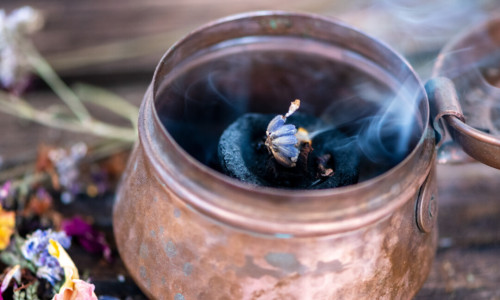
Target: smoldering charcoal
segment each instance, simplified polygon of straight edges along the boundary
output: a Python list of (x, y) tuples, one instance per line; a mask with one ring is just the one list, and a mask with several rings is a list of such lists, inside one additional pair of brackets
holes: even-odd
[[(346, 135), (335, 129), (331, 129), (315, 136), (309, 144), (302, 145), (298, 159), (295, 166), (290, 168), (280, 165), (269, 152), (264, 145), (265, 132), (268, 124), (274, 116), (269, 114), (248, 113), (240, 117), (223, 132), (219, 142), (218, 153), (223, 172), (228, 175), (247, 183), (264, 186), (298, 189), (318, 189), (333, 188), (357, 183), (360, 158), (354, 144), (342, 145), (342, 141), (346, 141)], [(304, 128), (317, 128), (326, 127), (320, 120), (310, 115), (298, 114), (288, 118), (289, 123)], [(330, 174), (321, 174), (327, 169), (333, 170)]]
[[(160, 119), (169, 133), (184, 150), (204, 165), (233, 178), (252, 185), (291, 189), (328, 189), (350, 185), (369, 180), (386, 172), (403, 160), (417, 144), (422, 128), (416, 120), (419, 100), (411, 91), (411, 86), (394, 89), (396, 79), (379, 69), (376, 77), (369, 71), (329, 57), (313, 54), (298, 48), (292, 51), (283, 43), (274, 44), (272, 49), (261, 43), (252, 44), (252, 52), (239, 43), (231, 46), (232, 52), (205, 60), (204, 55), (194, 58), (190, 65), (180, 66), (166, 81), (155, 104)], [(270, 149), (266, 134), (270, 121), (278, 115), (285, 116), (290, 104), (295, 99), (301, 99), (300, 108), (278, 125), (293, 125), (297, 131), (302, 128), (309, 132), (311, 142), (294, 149), (293, 137), (281, 138), (271, 142), (276, 148)], [(283, 127), (287, 135), (292, 127)]]

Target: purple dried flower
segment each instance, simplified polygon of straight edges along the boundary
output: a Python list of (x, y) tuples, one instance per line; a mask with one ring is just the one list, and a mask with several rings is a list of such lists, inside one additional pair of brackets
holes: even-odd
[(64, 271), (63, 270), (59, 265), (56, 259), (54, 259), (55, 261), (58, 265), (54, 267), (45, 266), (39, 267), (37, 268), (36, 277), (41, 278), (45, 279), (53, 286), (58, 282), (62, 280)]
[(39, 187), (36, 191), (36, 196), (38, 199), (42, 199), (51, 198), (50, 194), (49, 194), (45, 188), (41, 187)]
[(73, 237), (77, 238), (78, 241), (85, 250), (91, 253), (102, 253), (104, 257), (107, 261), (111, 261), (111, 250), (107, 242), (103, 233), (93, 228), (90, 224), (78, 217), (74, 217), (73, 219), (69, 220), (63, 222), (62, 227), (66, 234)]
[(2, 201), (6, 199), (9, 195), (11, 191), (11, 181), (6, 181), (0, 188), (0, 201)]
[(295, 167), (299, 155), (298, 140), (295, 135), (297, 132), (295, 125), (291, 124), (285, 125), (286, 119), (300, 107), (300, 100), (297, 99), (291, 103), (289, 110), (285, 116), (278, 115), (273, 118), (268, 125), (266, 132), (267, 137), (265, 143), (269, 151), (274, 157), (278, 163), (286, 167)]
[(21, 249), (23, 256), (37, 267), (37, 276), (45, 279), (52, 285), (61, 280), (63, 275), (63, 269), (61, 268), (57, 259), (49, 254), (48, 249), (50, 239), (55, 240), (65, 248), (69, 248), (71, 244), (71, 239), (67, 236), (65, 232), (55, 232), (50, 229), (46, 230), (37, 230), (27, 237), (27, 239)]
[(83, 143), (78, 143), (73, 145), (69, 151), (61, 148), (50, 151), (48, 156), (56, 168), (61, 186), (65, 188), (67, 192), (62, 193), (61, 201), (64, 203), (68, 203), (72, 201), (74, 196), (80, 191), (80, 184), (77, 182), (79, 174), (78, 165), (79, 161), (87, 154), (87, 146)]
[(91, 169), (91, 173), (92, 181), (97, 190), (97, 194), (102, 195), (108, 190), (108, 187), (109, 177), (106, 171), (96, 166), (95, 166)]

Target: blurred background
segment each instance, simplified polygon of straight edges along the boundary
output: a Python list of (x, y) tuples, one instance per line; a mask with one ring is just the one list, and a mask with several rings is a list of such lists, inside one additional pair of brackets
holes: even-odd
[(360, 29), (384, 41), (406, 56), (437, 52), (447, 40), (463, 29), (472, 26), (495, 12), (500, 6), (499, 1), (491, 0), (468, 1), (464, 0), (344, 0), (330, 1), (322, 0), (300, 1), (295, 0), (281, 1), (271, 1), (257, 0), (253, 1), (187, 0), (182, 1), (162, 0), (146, 0), (141, 2), (126, 0), (91, 1), (87, 0), (74, 2), (54, 0), (30, 1), (2, 0), (4, 10), (9, 11), (21, 5), (29, 5), (42, 11), (46, 18), (46, 27), (35, 38), (36, 43), (56, 69), (66, 75), (129, 74), (143, 73), (149, 75), (160, 57), (171, 44), (190, 31), (207, 22), (233, 14), (256, 10), (278, 10), (310, 12), (339, 19)]
[[(332, 1), (322, 0), (300, 1), (296, 0), (274, 1), (256, 0), (252, 1), (190, 0), (179, 1), (165, 0), (146, 0), (142, 1), (122, 0), (95, 1), (85, 0), (80, 1), (38, 0), (29, 1), (3, 0), (0, 9), (4, 9), (7, 13), (20, 6), (29, 5), (41, 11), (45, 18), (45, 27), (34, 36), (35, 44), (62, 78), (69, 83), (82, 81), (107, 87), (121, 95), (134, 104), (139, 105), (157, 63), (165, 51), (177, 40), (202, 24), (230, 15), (255, 10), (280, 10), (310, 12), (342, 20), (384, 41), (407, 58), (424, 80), (428, 77), (437, 54), (444, 44), (463, 29), (471, 27), (494, 14), (500, 9), (500, 3), (495, 0), (437, 0), (342, 0)], [(24, 146), (27, 141), (35, 147), (40, 141), (55, 143), (70, 136), (63, 133), (21, 121), (2, 115), (0, 125), (4, 138), (0, 140), (0, 155), (4, 161), (29, 157), (35, 149)], [(29, 91), (38, 93), (32, 104), (46, 105), (52, 96), (44, 93), (44, 87), (35, 83)]]

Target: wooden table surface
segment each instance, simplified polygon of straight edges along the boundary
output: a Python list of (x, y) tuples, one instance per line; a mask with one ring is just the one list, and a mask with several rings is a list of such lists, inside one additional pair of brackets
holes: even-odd
[[(150, 80), (155, 65), (163, 51), (175, 40), (194, 27), (209, 20), (236, 12), (259, 9), (278, 8), (292, 10), (302, 10), (330, 15), (340, 12), (339, 16), (361, 26), (369, 26), (362, 22), (363, 15), (358, 11), (325, 1), (315, 0), (305, 6), (303, 1), (279, 1), (270, 6), (264, 4), (268, 1), (236, 2), (229, 6), (222, 1), (168, 1), (150, 0), (142, 2), (128, 1), (107, 1), (99, 6), (94, 1), (79, 1), (65, 4), (61, 1), (47, 0), (42, 7), (38, 1), (24, 1), (45, 10), (48, 18), (47, 29), (37, 36), (37, 43), (69, 83), (82, 80), (109, 88), (135, 104), (139, 104)], [(439, 246), (431, 273), (416, 299), (500, 299), (500, 171), (475, 163), (463, 165), (438, 165), (439, 208)], [(0, 115), (0, 156), (5, 164), (15, 164), (33, 159), (38, 144), (67, 145), (80, 140), (91, 142), (94, 138), (46, 128), (8, 116)], [(77, 265), (88, 271), (96, 286), (97, 294), (114, 296), (125, 299), (144, 299), (143, 295), (128, 276), (123, 264), (118, 259), (110, 266), (76, 248), (71, 251)], [(96, 53), (117, 54), (125, 47), (122, 43), (103, 45), (106, 41), (140, 38), (146, 35), (158, 34), (169, 31), (169, 37), (148, 45), (152, 48), (137, 57), (103, 63), (95, 59)], [(70, 214), (76, 211), (93, 216), (99, 226), (107, 231), (111, 239), (111, 218), (112, 196), (99, 199), (81, 199), (68, 206), (61, 206), (61, 210)], [(394, 46), (410, 54), (423, 70), (428, 69), (443, 42), (459, 31), (457, 27), (440, 36), (441, 40), (428, 42), (428, 48), (408, 48), (408, 44)], [(485, 0), (465, 13), (466, 18), (461, 19), (461, 27), (465, 27), (493, 8), (498, 8), (498, 2)], [(45, 106), (55, 100), (53, 95), (41, 85), (35, 85), (35, 90), (28, 93), (27, 98), (35, 105)], [(14, 0), (7, 0), (1, 4), (9, 10), (20, 4)], [(464, 6), (474, 2), (455, 1)], [(380, 9), (373, 14), (382, 15)], [(432, 1), (420, 1), (429, 5)], [(393, 18), (386, 22), (397, 22)], [(99, 210), (91, 208), (98, 206)]]
[(477, 163), (462, 165), (438, 165), (439, 219), (439, 246), (430, 276), (415, 299), (500, 299), (500, 171)]

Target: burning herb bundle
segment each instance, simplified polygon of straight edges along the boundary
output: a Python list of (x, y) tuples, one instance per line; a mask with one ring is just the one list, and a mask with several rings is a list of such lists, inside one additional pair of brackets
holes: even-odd
[(338, 145), (347, 138), (342, 132), (334, 128), (325, 130), (311, 131), (320, 128), (328, 127), (316, 117), (310, 115), (295, 113), (300, 108), (300, 100), (295, 100), (291, 104), (288, 112), (284, 115), (273, 116), (266, 114), (247, 113), (239, 118), (225, 130), (220, 139), (218, 151), (221, 165), (224, 173), (239, 180), (256, 185), (297, 189), (317, 189), (332, 188), (356, 183), (358, 178), (359, 158), (354, 145)]

